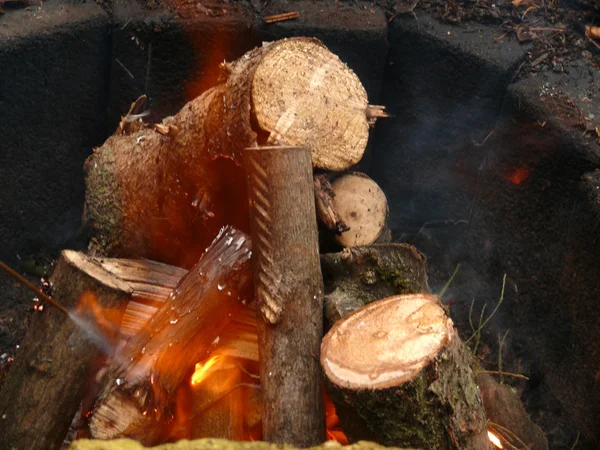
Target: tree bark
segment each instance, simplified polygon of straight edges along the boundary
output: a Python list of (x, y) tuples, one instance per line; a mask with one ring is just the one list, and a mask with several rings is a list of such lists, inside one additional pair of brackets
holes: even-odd
[(255, 246), (255, 295), (259, 313), (258, 326), (262, 404), (263, 436), (266, 441), (307, 447), (322, 442), (325, 436), (324, 412), (318, 360), (319, 346), (322, 335), (322, 306), (323, 286), (319, 262), (317, 229), (310, 150), (305, 148), (283, 147), (247, 148), (245, 165), (248, 173), (248, 189), (250, 194), (252, 235)]
[(342, 252), (321, 255), (321, 263), (325, 286), (324, 313), (327, 330), (337, 321), (349, 313), (373, 301), (395, 295), (428, 292), (426, 257), (413, 246), (406, 244), (395, 243), (393, 244), (377, 244), (361, 247), (346, 248)]
[(413, 446), (427, 450), (462, 449), (482, 450), (490, 448), (487, 432), (487, 419), (471, 366), (473, 362), (470, 351), (462, 344), (451, 321), (435, 296), (424, 293), (392, 297), (375, 302), (346, 316), (343, 320), (337, 322), (324, 338), (321, 349), (321, 363), (325, 373), (328, 389), (336, 405), (344, 430), (351, 441), (370, 439), (386, 445)]
[[(66, 435), (72, 420), (85, 393), (92, 365), (103, 353), (99, 345), (91, 339), (89, 335), (72, 320), (47, 304), (43, 311), (34, 313), (32, 320), (15, 361), (11, 368), (0, 392), (0, 449), (55, 449), (60, 447)], [(128, 284), (105, 271), (83, 255), (72, 251), (63, 251), (55, 266), (49, 281), (53, 287), (53, 298), (70, 311), (74, 310), (82, 294), (91, 290), (98, 295), (102, 308), (121, 309), (133, 291)]]
[(184, 276), (163, 305), (133, 337), (115, 359), (109, 370), (104, 390), (100, 396), (90, 424), (90, 430), (94, 438), (134, 437), (148, 446), (167, 438), (173, 417), (172, 405), (176, 391), (183, 381), (192, 373), (195, 363), (206, 359), (211, 346), (235, 313), (245, 306), (251, 280), (250, 263), (250, 241), (244, 234), (234, 229), (229, 228), (222, 231), (195, 266)]
[(98, 253), (122, 257), (144, 257), (188, 268), (195, 263), (210, 240), (224, 224), (230, 224), (244, 231), (249, 229), (244, 173), (240, 166), (242, 149), (264, 142), (306, 146), (311, 149), (315, 166), (339, 171), (359, 161), (364, 151), (374, 110), (368, 107), (365, 91), (355, 74), (317, 40), (305, 38), (291, 38), (263, 45), (234, 62), (223, 66), (226, 82), (211, 89), (186, 105), (177, 115), (167, 118), (153, 128), (125, 127), (122, 132), (109, 138), (86, 162), (86, 200), (85, 217), (92, 234), (91, 248)]

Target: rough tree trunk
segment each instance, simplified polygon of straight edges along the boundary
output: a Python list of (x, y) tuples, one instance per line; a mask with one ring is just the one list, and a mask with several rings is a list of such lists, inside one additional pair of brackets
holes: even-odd
[(487, 432), (487, 420), (472, 368), (472, 355), (460, 340), (451, 321), (435, 296), (424, 294), (412, 294), (380, 300), (350, 314), (336, 323), (323, 340), (321, 350), (321, 363), (325, 373), (328, 389), (335, 403), (344, 430), (351, 441), (367, 439), (376, 440), (384, 445), (413, 446), (427, 450), (481, 450), (490, 448)]
[(395, 243), (396, 244), (377, 244), (361, 247), (347, 248), (340, 252), (321, 255), (321, 262), (326, 291), (324, 302), (325, 325), (328, 329), (337, 321), (349, 313), (373, 301), (399, 294), (428, 292), (426, 257), (411, 245)]
[(310, 151), (306, 148), (290, 147), (261, 147), (246, 150), (245, 158), (251, 204), (252, 234), (255, 251), (255, 294), (259, 315), (258, 325), (262, 405), (263, 436), (266, 441), (307, 447), (323, 442), (325, 435), (325, 420), (318, 359), (319, 347), (323, 331), (322, 305), (323, 293), (323, 282), (319, 263), (318, 238)]
[[(87, 388), (92, 364), (104, 354), (98, 341), (94, 341), (88, 333), (71, 319), (46, 304), (44, 310), (34, 314), (19, 353), (0, 392), (0, 448), (54, 449), (60, 447)], [(86, 311), (79, 301), (85, 293), (93, 292), (99, 300), (99, 307), (119, 314), (134, 291), (128, 283), (104, 270), (97, 262), (77, 252), (64, 251), (55, 265), (50, 281), (53, 287), (53, 298), (67, 309), (73, 311), (78, 306), (82, 316)], [(157, 268), (147, 268), (148, 277), (159, 280), (161, 275)], [(141, 283), (137, 287), (137, 292), (141, 293), (147, 288), (155, 288)], [(85, 317), (79, 316), (85, 323)]]
[(248, 216), (244, 174), (240, 166), (242, 149), (264, 142), (307, 146), (312, 150), (314, 165), (333, 170), (342, 170), (359, 161), (365, 149), (369, 125), (382, 112), (368, 105), (365, 91), (355, 74), (315, 39), (293, 38), (263, 45), (224, 67), (227, 82), (211, 89), (186, 105), (177, 115), (167, 118), (153, 129), (136, 127), (111, 137), (86, 161), (86, 220), (92, 231), (92, 249), (111, 256), (152, 258), (182, 267), (192, 266), (223, 224), (229, 224), (248, 231)]
[(250, 255), (250, 240), (242, 233), (234, 229), (225, 229), (218, 236), (199, 261), (181, 280), (168, 299), (152, 317), (131, 339), (115, 358), (90, 424), (91, 436), (101, 439), (117, 437), (133, 437), (146, 444), (158, 443), (167, 436), (173, 419), (172, 403), (177, 389), (186, 377), (190, 376), (196, 362), (204, 360), (212, 344), (237, 311), (242, 309), (251, 284)]

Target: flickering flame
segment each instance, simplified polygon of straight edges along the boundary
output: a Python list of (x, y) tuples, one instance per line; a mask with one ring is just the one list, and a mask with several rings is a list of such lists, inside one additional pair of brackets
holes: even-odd
[(191, 378), (191, 386), (197, 385), (203, 382), (207, 377), (215, 366), (223, 357), (222, 355), (215, 355), (210, 358), (204, 363), (197, 363), (195, 366), (195, 371)]
[(503, 447), (503, 446), (500, 440), (495, 434), (488, 430), (488, 437), (491, 442), (498, 448), (502, 449)]

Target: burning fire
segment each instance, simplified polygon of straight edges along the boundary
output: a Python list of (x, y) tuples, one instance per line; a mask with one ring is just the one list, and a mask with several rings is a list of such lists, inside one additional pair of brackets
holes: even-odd
[(502, 449), (504, 447), (503, 446), (499, 438), (492, 432), (488, 430), (488, 437), (492, 444), (498, 448)]
[(220, 355), (216, 355), (211, 357), (204, 363), (196, 363), (195, 367), (195, 371), (192, 376), (190, 382), (192, 386), (197, 385), (203, 382), (211, 372), (211, 369), (218, 368), (217, 362), (218, 364), (220, 361), (222, 366), (224, 356)]

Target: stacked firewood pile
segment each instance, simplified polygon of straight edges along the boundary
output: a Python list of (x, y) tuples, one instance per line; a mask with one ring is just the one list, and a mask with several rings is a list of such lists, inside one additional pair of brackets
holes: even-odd
[[(185, 105), (178, 114), (152, 126), (136, 120), (145, 98), (135, 101), (114, 135), (87, 160), (85, 219), (92, 235), (88, 254), (65, 251), (57, 262), (51, 279), (53, 297), (69, 310), (69, 318), (50, 308), (35, 317), (19, 356), (0, 393), (0, 413), (5, 430), (0, 437), (0, 448), (57, 448), (71, 429), (88, 422), (89, 436), (98, 439), (129, 437), (148, 445), (184, 438), (221, 437), (237, 440), (256, 439), (307, 447), (331, 438), (376, 441), (382, 444), (430, 449), (489, 449), (488, 420), (491, 408), (477, 385), (477, 364), (459, 337), (439, 299), (428, 292), (425, 257), (411, 245), (391, 244), (386, 222), (388, 207), (384, 193), (368, 175), (347, 171), (362, 159), (370, 128), (385, 109), (368, 104), (366, 93), (356, 75), (316, 39), (294, 38), (267, 44), (222, 67), (224, 82)], [(543, 449), (539, 436), (526, 436), (526, 443)], [(97, 362), (107, 354), (107, 364), (98, 372)], [(320, 255), (319, 246), (337, 251)]]

